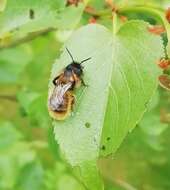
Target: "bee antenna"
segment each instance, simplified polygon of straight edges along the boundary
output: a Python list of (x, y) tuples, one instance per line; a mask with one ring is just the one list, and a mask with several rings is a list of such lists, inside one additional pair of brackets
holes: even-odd
[(66, 49), (71, 58), (73, 62), (75, 62), (71, 53), (66, 46)]
[(80, 64), (81, 64), (91, 59), (91, 57), (88, 58), (80, 62)]

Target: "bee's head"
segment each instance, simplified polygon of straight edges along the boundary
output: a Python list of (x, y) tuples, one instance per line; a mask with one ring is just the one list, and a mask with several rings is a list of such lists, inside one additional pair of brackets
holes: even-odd
[(72, 72), (79, 77), (83, 74), (83, 67), (80, 63), (74, 62), (73, 62), (66, 67), (66, 71), (71, 71)]
[(67, 71), (71, 71), (75, 73), (76, 75), (80, 77), (83, 73), (83, 69), (84, 67), (82, 66), (82, 62), (83, 63), (89, 60), (90, 59), (92, 58), (89, 58), (85, 59), (79, 63), (75, 61), (74, 60), (72, 55), (68, 49), (66, 47), (66, 49), (72, 60), (72, 63), (67, 66), (66, 69)]

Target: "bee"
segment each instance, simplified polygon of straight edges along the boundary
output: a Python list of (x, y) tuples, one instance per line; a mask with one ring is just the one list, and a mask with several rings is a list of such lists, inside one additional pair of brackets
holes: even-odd
[(51, 117), (57, 120), (64, 120), (70, 113), (72, 109), (74, 102), (74, 98), (73, 91), (70, 89), (72, 84), (70, 83), (66, 84), (62, 84), (58, 85), (55, 86), (53, 91), (51, 95), (50, 94), (48, 109), (49, 109), (49, 113)]
[(82, 64), (92, 58), (90, 58), (90, 57), (80, 62), (78, 62), (74, 61), (73, 57), (69, 50), (66, 47), (66, 49), (72, 60), (72, 62), (64, 68), (64, 70), (58, 76), (53, 79), (54, 88), (51, 94), (49, 95), (48, 106), (49, 113), (51, 117), (57, 120), (64, 120), (70, 113), (72, 111), (75, 100), (74, 93), (74, 89), (80, 87), (82, 83), (82, 85), (87, 86), (84, 81), (82, 75), (83, 77), (83, 68)]

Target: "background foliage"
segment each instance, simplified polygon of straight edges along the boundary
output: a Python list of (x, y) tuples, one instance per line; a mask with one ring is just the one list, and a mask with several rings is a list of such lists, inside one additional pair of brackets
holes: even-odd
[[(105, 1), (97, 0), (85, 1), (77, 6), (65, 6), (69, 2), (57, 0), (50, 1), (46, 0), (41, 1), (37, 0), (0, 0), (0, 98), (0, 189), (5, 190), (68, 190), (85, 190), (86, 188), (82, 182), (78, 167), (73, 169), (65, 162), (64, 158), (55, 139), (53, 131), (53, 127), (46, 108), (48, 83), (52, 66), (59, 54), (62, 46), (75, 29), (90, 22), (90, 23), (97, 22), (109, 28), (112, 24), (112, 20), (103, 12), (111, 9)], [(170, 118), (169, 113), (170, 96), (168, 91), (160, 87), (159, 88), (152, 101), (147, 107), (149, 108), (144, 117), (132, 133), (128, 135), (114, 156), (106, 158), (101, 158), (98, 162), (99, 167), (104, 180), (106, 190), (132, 190), (136, 189), (145, 190), (165, 190), (170, 189), (170, 152), (168, 148), (170, 144), (169, 137), (170, 132), (169, 127)], [(168, 1), (164, 1), (154, 0), (150, 1), (140, 0), (116, 0), (114, 5), (121, 6), (125, 5), (127, 6), (139, 4), (145, 5), (150, 4), (164, 8), (168, 7)], [(161, 24), (160, 22), (145, 15), (135, 13), (131, 14), (127, 13), (128, 18), (133, 18), (142, 19), (148, 21), (152, 24)], [(94, 16), (94, 11), (84, 11), (87, 2), (89, 7), (94, 7), (95, 11), (99, 11), (103, 16), (99, 17)], [(167, 42), (166, 34), (163, 34), (164, 41)], [(87, 172), (85, 164), (82, 171)], [(87, 179), (87, 183), (96, 183)], [(167, 68), (166, 73), (170, 73)], [(88, 172), (93, 174), (93, 170)], [(91, 176), (92, 181), (94, 176)]]

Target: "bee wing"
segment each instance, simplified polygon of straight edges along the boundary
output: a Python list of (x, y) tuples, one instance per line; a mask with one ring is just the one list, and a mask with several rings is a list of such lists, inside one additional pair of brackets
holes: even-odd
[(68, 83), (64, 85), (61, 85), (61, 84), (57, 86), (55, 92), (55, 96), (57, 97), (58, 101), (58, 102), (62, 103), (63, 101), (63, 97), (67, 90), (71, 87), (72, 83)]
[(67, 91), (72, 85), (71, 81), (70, 83), (64, 84), (65, 85), (61, 84), (56, 86), (55, 87), (52, 94), (49, 99), (49, 107), (54, 111), (58, 109), (58, 108), (64, 104), (64, 96)]

